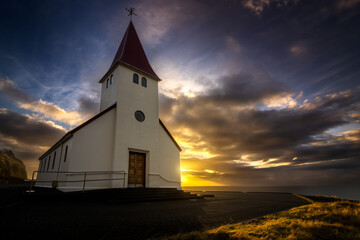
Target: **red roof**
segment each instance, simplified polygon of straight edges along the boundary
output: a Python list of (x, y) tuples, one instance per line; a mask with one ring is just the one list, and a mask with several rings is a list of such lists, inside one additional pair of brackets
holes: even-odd
[(118, 50), (110, 67), (110, 69), (119, 62), (129, 65), (146, 73), (152, 76), (157, 79), (159, 78), (152, 68), (147, 58), (144, 50), (131, 20), (128, 27), (122, 40)]

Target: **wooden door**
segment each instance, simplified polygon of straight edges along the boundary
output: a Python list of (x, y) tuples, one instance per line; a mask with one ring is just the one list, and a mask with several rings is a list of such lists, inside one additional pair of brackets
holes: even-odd
[(145, 187), (145, 166), (146, 154), (144, 153), (130, 152), (129, 155), (129, 163), (128, 182), (128, 186), (131, 187)]

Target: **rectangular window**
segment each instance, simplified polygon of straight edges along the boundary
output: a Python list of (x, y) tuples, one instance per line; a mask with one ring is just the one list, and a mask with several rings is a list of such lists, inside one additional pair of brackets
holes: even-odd
[(109, 79), (107, 79), (106, 86), (107, 89), (109, 86)]
[(54, 169), (56, 156), (56, 151), (54, 154), (52, 166), (52, 169)]
[(65, 163), (67, 159), (68, 146), (66, 146), (64, 160)]
[(48, 158), (47, 163), (47, 172), (49, 170), (50, 160), (51, 154)]

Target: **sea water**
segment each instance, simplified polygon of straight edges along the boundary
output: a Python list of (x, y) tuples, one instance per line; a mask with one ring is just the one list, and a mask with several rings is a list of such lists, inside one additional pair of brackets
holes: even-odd
[(360, 185), (356, 186), (207, 186), (181, 187), (186, 191), (226, 191), (249, 192), (272, 192), (291, 193), (295, 193), (304, 195), (325, 196), (329, 196), (338, 197), (343, 199), (356, 200), (360, 200)]

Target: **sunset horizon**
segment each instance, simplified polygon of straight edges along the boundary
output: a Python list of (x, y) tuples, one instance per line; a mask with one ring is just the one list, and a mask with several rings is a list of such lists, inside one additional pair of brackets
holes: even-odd
[(59, 1), (1, 2), (1, 26), (4, 33), (1, 39), (0, 58), (0, 149), (9, 149), (25, 163), (28, 179), (38, 169), (40, 157), (63, 136), (100, 112), (100, 80), (108, 70), (130, 21), (126, 8), (134, 7), (137, 15), (131, 17), (151, 66), (159, 77), (159, 111), (160, 119), (182, 149), (180, 162), (181, 185), (185, 187), (200, 186), (357, 186), (360, 170), (360, 72), (358, 68), (360, 63), (359, 0), (315, 1), (279, 1), (246, 0), (222, 3), (215, 1), (134, 1), (109, 1), (105, 4), (96, 1), (82, 2)]

